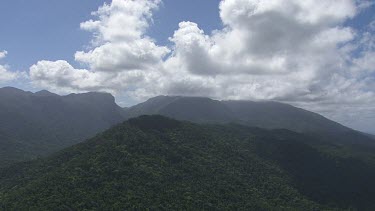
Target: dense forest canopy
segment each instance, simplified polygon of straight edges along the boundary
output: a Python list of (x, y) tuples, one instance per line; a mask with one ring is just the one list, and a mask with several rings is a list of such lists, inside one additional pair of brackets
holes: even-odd
[(98, 209), (102, 210), (121, 209), (226, 209), (265, 210), (325, 210), (346, 209), (371, 210), (375, 209), (375, 181), (375, 159), (373, 154), (343, 145), (337, 145), (323, 141), (318, 141), (309, 136), (283, 129), (279, 130), (268, 130), (243, 126), (235, 124), (221, 125), (201, 125), (179, 121), (160, 116), (144, 116), (122, 123), (82, 143), (62, 151), (48, 158), (12, 166), (0, 171), (0, 205), (7, 210), (41, 209), (52, 210)]

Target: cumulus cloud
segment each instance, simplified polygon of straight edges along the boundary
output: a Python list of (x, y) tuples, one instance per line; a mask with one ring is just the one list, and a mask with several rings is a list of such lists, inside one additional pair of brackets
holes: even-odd
[(122, 89), (131, 91), (130, 90), (138, 84), (144, 83), (152, 77), (152, 73), (146, 73), (142, 70), (126, 71), (117, 73), (109, 72), (96, 72), (85, 69), (76, 69), (66, 61), (61, 60), (57, 61), (40, 61), (31, 67), (29, 75), (35, 86), (44, 87), (57, 92), (62, 93), (89, 91), (98, 91), (109, 92), (115, 94), (119, 93)]
[(151, 11), (157, 9), (160, 1), (155, 1), (141, 0), (137, 1), (131, 0), (113, 0), (110, 5), (104, 4), (98, 11), (93, 13), (99, 20), (91, 20), (81, 23), (81, 28), (94, 33), (94, 38), (93, 43), (98, 46), (87, 52), (79, 51), (74, 55), (77, 61), (87, 64), (92, 71), (111, 72), (130, 71), (139, 69), (146, 70), (160, 63), (162, 59), (169, 51), (166, 47), (157, 46), (152, 39), (144, 35), (152, 15)]
[(6, 66), (0, 65), (0, 82), (5, 82), (13, 80), (17, 78), (17, 74), (9, 71), (6, 68)]
[[(7, 82), (16, 79), (18, 75), (16, 74), (18, 73), (11, 72), (8, 70), (8, 66), (6, 65), (1, 65), (0, 63), (0, 83)], [(0, 51), (0, 59), (1, 59), (5, 58), (8, 53), (8, 52), (4, 50), (5, 51)]]
[(84, 69), (76, 69), (66, 61), (41, 61), (34, 65), (30, 69), (30, 76), (34, 84), (44, 87), (65, 92), (74, 91), (109, 91), (113, 93), (117, 93), (122, 91), (129, 92), (141, 92), (137, 89), (143, 88), (146, 82), (153, 78), (158, 68), (162, 65), (163, 59), (170, 51), (167, 47), (156, 45), (152, 38), (145, 36), (145, 32), (152, 20), (152, 11), (158, 9), (159, 0), (150, 1), (148, 0), (113, 0), (111, 4), (105, 4), (92, 14), (96, 18), (91, 20), (81, 23), (81, 29), (93, 32), (92, 46), (87, 52), (83, 51), (79, 51), (75, 53), (75, 59), (85, 67)]
[(5, 58), (8, 53), (8, 52), (4, 50), (5, 51), (0, 51), (0, 59), (1, 59)]
[(35, 82), (42, 87), (49, 87), (54, 89), (63, 88), (70, 90), (81, 90), (79, 89), (88, 90), (100, 90), (102, 87), (103, 89), (102, 82), (98, 76), (98, 75), (87, 70), (83, 69), (76, 69), (71, 66), (68, 62), (61, 60), (53, 62), (49, 61), (40, 61), (34, 65), (30, 69), (30, 77), (33, 79), (37, 79)]
[[(175, 44), (173, 54), (165, 63), (167, 69), (183, 71), (179, 75), (189, 74), (207, 81), (206, 84), (214, 90), (214, 96), (218, 98), (276, 99), (283, 100), (294, 98), (319, 98), (317, 91), (319, 85), (328, 84), (329, 76), (338, 71), (345, 62), (340, 50), (339, 45), (353, 40), (356, 35), (351, 28), (340, 26), (344, 21), (355, 16), (357, 9), (356, 4), (352, 1), (293, 1), (289, 0), (267, 1), (225, 0), (220, 3), (220, 15), (226, 28), (214, 32), (212, 36), (208, 36), (200, 29), (196, 23), (186, 22), (180, 23), (179, 28), (170, 40)], [(182, 77), (182, 84), (187, 84), (186, 77)], [(172, 81), (176, 83), (178, 79)]]
[(372, 5), (371, 1), (355, 0), (278, 0), (270, 1), (248, 0), (221, 0), (219, 11), (224, 27), (212, 32), (204, 32), (197, 23), (186, 21), (180, 23), (177, 29), (170, 38), (172, 44), (171, 48), (157, 45), (154, 40), (145, 34), (152, 21), (152, 14), (159, 6), (161, 0), (114, 0), (109, 4), (105, 4), (92, 14), (94, 18), (80, 24), (81, 28), (93, 34), (90, 50), (76, 52), (75, 58), (84, 68), (78, 69), (64, 61), (41, 61), (30, 68), (30, 77), (36, 85), (57, 90), (80, 91), (105, 90), (114, 93), (121, 93), (136, 99), (142, 99), (161, 94), (206, 96), (221, 99), (277, 100), (287, 102), (317, 111), (338, 119), (346, 120), (340, 113), (350, 111), (358, 116), (368, 113), (375, 113), (374, 62), (375, 50), (374, 23), (370, 24), (367, 31), (361, 31), (345, 25), (345, 22), (355, 17), (362, 11)]

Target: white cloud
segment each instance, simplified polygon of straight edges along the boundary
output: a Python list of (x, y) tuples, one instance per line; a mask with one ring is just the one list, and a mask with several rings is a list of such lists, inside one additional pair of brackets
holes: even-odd
[(70, 90), (99, 90), (103, 88), (101, 84), (103, 82), (96, 74), (84, 69), (74, 69), (69, 63), (65, 61), (60, 60), (55, 62), (47, 61), (40, 61), (34, 65), (30, 69), (30, 77), (35, 80), (36, 84), (42, 87), (48, 87), (54, 89), (63, 88)]
[[(7, 65), (0, 65), (0, 83), (7, 82), (16, 79), (18, 76), (18, 74), (14, 72), (9, 71)], [(8, 52), (4, 50), (5, 51), (0, 51), (0, 59), (2, 59), (6, 57), (8, 53)]]
[(368, 1), (348, 0), (277, 0), (271, 1), (249, 0), (221, 0), (219, 11), (224, 27), (211, 33), (204, 32), (197, 23), (186, 21), (180, 23), (177, 29), (170, 39), (173, 45), (172, 50), (165, 46), (158, 46), (152, 38), (145, 35), (152, 20), (152, 12), (158, 8), (161, 0), (113, 0), (111, 4), (105, 4), (93, 13), (95, 19), (81, 23), (81, 29), (93, 32), (92, 46), (89, 50), (76, 52), (75, 59), (83, 65), (85, 69), (77, 69), (64, 61), (49, 62), (44, 60), (31, 67), (30, 76), (35, 84), (42, 87), (68, 91), (83, 91), (102, 90), (124, 94), (136, 99), (141, 99), (162, 94), (207, 96), (222, 99), (280, 100), (315, 110), (342, 121), (348, 121), (341, 113), (350, 111), (360, 117), (364, 113), (375, 113), (375, 99), (374, 72), (375, 40), (373, 32), (360, 32), (343, 24), (373, 4)]
[(8, 52), (4, 50), (5, 51), (0, 51), (0, 59), (1, 59), (5, 58), (8, 53)]
[[(351, 40), (355, 37), (355, 33), (352, 29), (340, 26), (345, 20), (354, 16), (357, 9), (352, 1), (300, 1), (289, 1), (283, 0), (273, 1), (225, 0), (220, 3), (220, 15), (225, 25), (224, 29), (216, 32), (211, 36), (206, 35), (195, 23), (181, 22), (179, 28), (170, 40), (176, 44), (173, 54), (165, 63), (166, 69), (173, 70), (175, 78), (172, 83), (178, 83), (178, 76), (184, 75), (181, 83), (186, 86), (189, 74), (195, 82), (199, 76), (201, 81), (206, 81), (207, 88), (214, 90), (211, 94), (218, 98), (272, 99), (287, 100), (291, 98), (318, 98), (315, 87), (329, 83), (329, 76), (338, 71), (345, 62), (338, 46)], [(181, 71), (178, 75), (176, 70)]]
[(0, 82), (5, 82), (13, 80), (17, 78), (17, 74), (9, 71), (6, 68), (6, 66), (0, 65)]
[(79, 92), (90, 91), (99, 91), (110, 92), (114, 94), (119, 94), (122, 90), (129, 91), (138, 84), (145, 83), (152, 75), (152, 73), (146, 75), (144, 71), (139, 70), (129, 71), (125, 71), (117, 73), (109, 72), (95, 72), (84, 69), (76, 69), (67, 62), (62, 60), (57, 61), (40, 61), (30, 68), (30, 76), (35, 86), (44, 87), (59, 93)]
[(113, 0), (110, 5), (104, 4), (98, 11), (93, 13), (99, 20), (91, 20), (81, 23), (81, 28), (90, 31), (94, 33), (94, 38), (93, 43), (98, 46), (87, 52), (79, 51), (74, 55), (77, 61), (87, 64), (94, 71), (113, 72), (129, 71), (139, 69), (146, 70), (160, 63), (163, 57), (169, 52), (169, 48), (157, 46), (151, 38), (144, 36), (145, 32), (149, 25), (149, 22), (152, 16), (152, 10), (157, 9), (160, 1), (138, 0)]
[(163, 59), (169, 52), (169, 48), (162, 46), (157, 46), (152, 39), (144, 35), (152, 19), (152, 11), (157, 9), (160, 1), (156, 0), (152, 1), (146, 0), (113, 0), (111, 4), (105, 4), (96, 11), (92, 13), (97, 19), (91, 20), (81, 23), (81, 29), (93, 32), (92, 47), (88, 52), (80, 51), (76, 52), (75, 57), (76, 61), (80, 62), (87, 69), (76, 69), (65, 61), (42, 61), (34, 65), (30, 69), (30, 75), (32, 80), (35, 85), (51, 89), (62, 92), (77, 91), (91, 91), (95, 90), (104, 91), (109, 91), (113, 93), (124, 92), (133, 92), (139, 89), (155, 75), (155, 71), (162, 65)]

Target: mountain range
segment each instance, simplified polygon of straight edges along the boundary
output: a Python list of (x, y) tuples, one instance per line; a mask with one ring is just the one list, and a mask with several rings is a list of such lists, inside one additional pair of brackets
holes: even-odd
[(307, 134), (328, 142), (351, 144), (355, 147), (365, 147), (374, 145), (373, 137), (358, 132), (326, 118), (318, 114), (285, 104), (277, 102), (229, 101), (221, 101), (200, 97), (162, 96), (155, 97), (137, 105), (127, 108), (122, 108), (116, 104), (113, 96), (106, 93), (93, 93), (73, 94), (62, 96), (44, 90), (36, 93), (28, 92), (10, 87), (0, 88), (0, 148), (0, 167), (20, 161), (28, 160), (47, 155), (78, 143), (112, 126), (128, 119), (140, 116), (157, 114), (180, 120), (184, 120), (202, 124), (216, 124), (235, 123), (253, 127), (269, 129), (286, 129), (296, 132)]

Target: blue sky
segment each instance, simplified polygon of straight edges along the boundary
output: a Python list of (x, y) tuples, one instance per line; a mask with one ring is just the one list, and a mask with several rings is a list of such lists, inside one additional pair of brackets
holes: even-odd
[[(80, 29), (79, 24), (91, 18), (91, 12), (94, 11), (105, 2), (110, 3), (110, 0), (81, 0), (78, 4), (76, 0), (66, 0), (62, 1), (54, 0), (35, 0), (31, 1), (19, 0), (5, 0), (0, 7), (0, 23), (1, 27), (0, 48), (8, 50), (8, 55), (5, 60), (12, 71), (21, 70), (26, 70), (33, 64), (40, 60), (57, 60), (62, 59), (74, 63), (74, 54), (77, 50), (84, 49), (90, 42), (91, 34)], [(164, 0), (158, 11), (154, 13), (154, 22), (149, 29), (147, 34), (156, 40), (159, 45), (172, 45), (168, 39), (178, 27), (179, 22), (188, 20), (198, 23), (203, 30), (208, 33), (223, 27), (218, 11), (220, 0), (207, 0), (203, 1), (199, 0)], [(364, 11), (353, 19), (348, 20), (346, 24), (358, 29), (365, 28), (375, 17), (375, 5)]]
[(6, 61), (11, 65), (11, 69), (15, 70), (22, 69), (27, 69), (33, 64), (39, 60), (44, 59), (54, 60), (59, 59), (64, 59), (71, 60), (76, 50), (87, 44), (91, 35), (79, 29), (79, 23), (90, 18), (91, 11), (95, 11), (99, 6), (103, 4), (103, 0), (83, 0), (77, 5), (77, 1), (71, 0), (58, 1), (56, 0), (37, 0), (33, 1), (15, 0), (8, 1), (3, 1), (0, 10), (0, 23), (1, 27), (0, 46), (8, 51), (8, 55)]
[[(78, 4), (76, 0), (35, 0), (31, 1), (19, 0), (7, 0), (1, 3), (0, 12), (0, 23), (1, 27), (0, 48), (8, 50), (8, 55), (5, 61), (11, 66), (11, 70), (26, 70), (33, 64), (40, 60), (57, 60), (62, 59), (74, 63), (74, 54), (77, 50), (84, 49), (90, 42), (91, 34), (80, 29), (79, 24), (91, 18), (91, 12), (94, 11), (105, 2), (110, 3), (110, 1), (96, 0), (80, 0)], [(149, 28), (148, 35), (156, 39), (158, 44), (166, 45), (170, 45), (168, 39), (178, 27), (178, 23), (185, 20), (190, 20), (199, 23), (202, 28), (208, 32), (223, 27), (217, 10), (220, 0), (209, 0), (205, 1), (197, 0), (164, 0), (159, 10), (154, 13), (154, 24)]]
[[(31, 1), (19, 0), (5, 0), (0, 7), (0, 22), (1, 28), (0, 45), (2, 49), (7, 49), (9, 56), (4, 60), (10, 65), (12, 70), (24, 70), (29, 68), (33, 64), (41, 59), (52, 60), (62, 59), (74, 62), (74, 52), (85, 47), (89, 42), (91, 35), (81, 30), (78, 24), (91, 18), (91, 12), (94, 11), (105, 2), (111, 2), (108, 0), (80, 0), (78, 4), (76, 0), (66, 0), (62, 1), (52, 0), (35, 0)], [(178, 27), (178, 23), (185, 20), (196, 22), (203, 29), (207, 32), (222, 28), (222, 24), (217, 9), (221, 0), (207, 0), (203, 1), (199, 0), (164, 0), (162, 5), (159, 10), (154, 15), (154, 24), (149, 30), (149, 35), (155, 39), (161, 44), (170, 44), (168, 39)], [(348, 24), (359, 29), (367, 26), (370, 21), (374, 19), (375, 15), (375, 7), (373, 6), (355, 18), (348, 21)]]
[(0, 11), (0, 86), (13, 86), (32, 91), (46, 89), (62, 94), (73, 92), (102, 91), (113, 93), (122, 105), (131, 105), (156, 95), (175, 95), (204, 96), (218, 99), (273, 100), (284, 102), (314, 111), (354, 128), (375, 133), (375, 83), (375, 5), (370, 0), (308, 0), (304, 1), (290, 0), (256, 1), (251, 0), (108, 0), (106, 7), (103, 0), (32, 0), (8, 0), (1, 3)]

